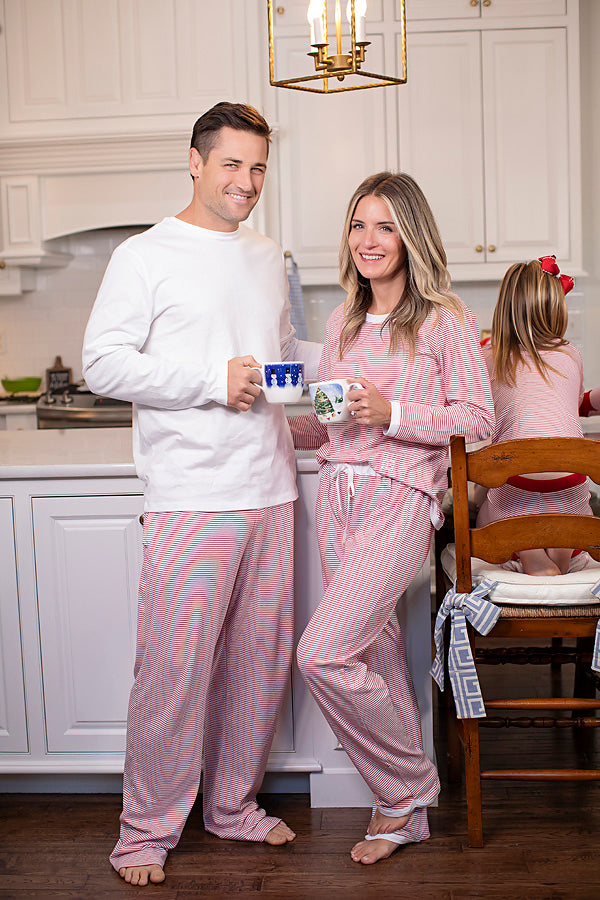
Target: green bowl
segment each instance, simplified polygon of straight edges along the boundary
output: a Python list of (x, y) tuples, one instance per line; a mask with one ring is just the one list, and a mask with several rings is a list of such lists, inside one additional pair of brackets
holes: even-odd
[(27, 378), (13, 379), (9, 379), (5, 378), (1, 379), (2, 386), (7, 393), (34, 392), (38, 390), (41, 384), (41, 377), (25, 377)]

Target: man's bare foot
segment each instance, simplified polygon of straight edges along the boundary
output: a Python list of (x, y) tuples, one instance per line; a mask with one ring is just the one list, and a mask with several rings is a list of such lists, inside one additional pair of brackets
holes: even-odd
[(395, 842), (381, 838), (373, 840), (364, 840), (356, 844), (352, 849), (350, 853), (352, 860), (367, 865), (375, 863), (380, 860), (388, 858), (400, 845)]
[(133, 867), (126, 867), (119, 869), (120, 876), (128, 883), (133, 885), (144, 886), (149, 882), (157, 884), (165, 881), (165, 875), (163, 870), (160, 865), (156, 864)]
[(373, 836), (381, 834), (389, 834), (399, 830), (405, 826), (410, 818), (410, 814), (398, 817), (385, 816), (378, 808), (372, 818), (367, 829), (367, 833)]
[(282, 845), (295, 839), (296, 835), (282, 820), (269, 831), (264, 840), (267, 843), (275, 846)]

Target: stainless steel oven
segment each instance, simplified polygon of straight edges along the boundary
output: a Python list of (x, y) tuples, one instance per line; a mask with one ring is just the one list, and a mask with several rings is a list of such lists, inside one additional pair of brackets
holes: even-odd
[(38, 429), (46, 429), (117, 427), (131, 427), (132, 419), (132, 406), (129, 402), (98, 396), (77, 386), (58, 393), (46, 393), (38, 400), (36, 409)]

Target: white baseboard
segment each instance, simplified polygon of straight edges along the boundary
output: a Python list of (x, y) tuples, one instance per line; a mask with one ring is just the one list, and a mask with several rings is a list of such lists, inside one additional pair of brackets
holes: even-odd
[(318, 773), (311, 773), (310, 780), (311, 807), (315, 808), (324, 807), (364, 807), (371, 809), (373, 801), (373, 794), (356, 770), (342, 769), (338, 770), (327, 769)]

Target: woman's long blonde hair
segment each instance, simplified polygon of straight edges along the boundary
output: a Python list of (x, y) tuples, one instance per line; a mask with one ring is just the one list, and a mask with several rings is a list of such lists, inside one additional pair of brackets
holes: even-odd
[(491, 341), (493, 360), (493, 375), (497, 380), (511, 385), (515, 384), (517, 366), (525, 361), (525, 354), (529, 356), (544, 379), (548, 381), (548, 371), (558, 371), (542, 359), (540, 352), (559, 349), (568, 343), (564, 338), (568, 321), (568, 316), (564, 290), (558, 278), (544, 271), (538, 259), (527, 263), (514, 263), (504, 275), (493, 316)]
[(354, 193), (349, 203), (340, 248), (340, 283), (347, 292), (343, 325), (340, 338), (340, 358), (356, 339), (372, 301), (371, 283), (361, 276), (353, 260), (349, 245), (351, 224), (358, 202), (364, 197), (372, 195), (383, 199), (407, 251), (407, 272), (406, 285), (402, 296), (382, 327), (389, 324), (390, 340), (390, 353), (394, 353), (402, 341), (406, 340), (410, 353), (414, 354), (417, 333), (431, 311), (443, 307), (452, 311), (461, 322), (463, 318), (462, 308), (457, 298), (450, 293), (450, 278), (447, 268), (447, 259), (431, 209), (422, 191), (412, 177), (403, 173), (382, 172), (371, 176), (364, 180)]

